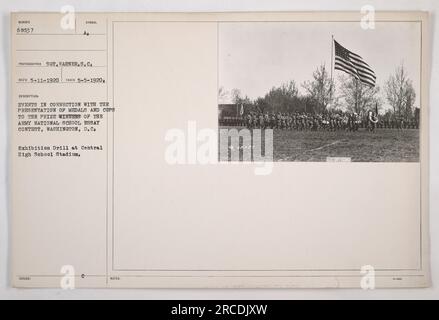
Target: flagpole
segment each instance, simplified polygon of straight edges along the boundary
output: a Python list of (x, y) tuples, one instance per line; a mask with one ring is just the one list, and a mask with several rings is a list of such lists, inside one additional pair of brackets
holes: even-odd
[(330, 103), (332, 103), (333, 89), (333, 76), (334, 62), (333, 64), (334, 56), (333, 58), (334, 50), (334, 37), (335, 36), (331, 35), (331, 76), (330, 93)]
[(333, 53), (334, 37), (335, 36), (331, 35), (331, 82), (332, 84), (333, 76)]

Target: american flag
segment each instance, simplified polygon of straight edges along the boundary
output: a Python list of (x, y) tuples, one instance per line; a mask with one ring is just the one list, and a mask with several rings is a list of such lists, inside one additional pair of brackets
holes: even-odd
[(339, 44), (338, 42), (334, 40), (335, 48), (335, 60), (334, 69), (343, 71), (353, 76), (358, 80), (370, 86), (374, 87), (376, 82), (376, 76), (374, 72), (368, 64), (364, 61), (362, 57), (350, 51)]

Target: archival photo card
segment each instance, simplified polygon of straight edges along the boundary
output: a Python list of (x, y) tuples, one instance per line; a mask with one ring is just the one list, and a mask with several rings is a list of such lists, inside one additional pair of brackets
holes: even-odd
[(10, 204), (12, 221), (11, 282), (14, 287), (97, 288), (409, 288), (430, 286), (428, 201), (429, 135), (428, 123), (429, 57), (428, 12), (372, 12), (98, 13), (64, 12), (21, 12), (11, 14)]

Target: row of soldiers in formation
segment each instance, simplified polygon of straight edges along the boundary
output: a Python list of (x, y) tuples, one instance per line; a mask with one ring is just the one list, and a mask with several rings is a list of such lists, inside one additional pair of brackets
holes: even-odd
[(384, 118), (380, 119), (373, 111), (369, 111), (366, 115), (360, 115), (356, 113), (341, 112), (339, 113), (303, 113), (272, 113), (250, 112), (238, 118), (223, 119), (222, 125), (245, 126), (250, 129), (257, 128), (267, 129), (268, 128), (274, 129), (297, 130), (326, 130), (330, 131), (343, 130), (356, 131), (361, 127), (366, 128), (372, 131), (376, 128), (395, 129), (418, 129), (418, 122), (414, 119), (407, 121), (402, 117)]

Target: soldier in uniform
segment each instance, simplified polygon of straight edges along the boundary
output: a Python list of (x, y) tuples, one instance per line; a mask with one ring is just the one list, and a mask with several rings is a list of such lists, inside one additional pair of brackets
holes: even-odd
[(273, 112), (270, 117), (270, 125), (271, 129), (274, 129), (276, 125), (276, 116)]
[(260, 111), (258, 118), (259, 124), (258, 123), (259, 127), (260, 128), (264, 128), (264, 116)]
[(264, 129), (269, 127), (270, 123), (270, 118), (268, 113), (265, 113), (264, 118)]
[(246, 116), (246, 125), (248, 129), (251, 129), (252, 127), (252, 117), (251, 113), (248, 113)]
[(405, 124), (404, 123), (404, 118), (401, 116), (397, 118), (397, 128), (402, 130), (403, 129)]

